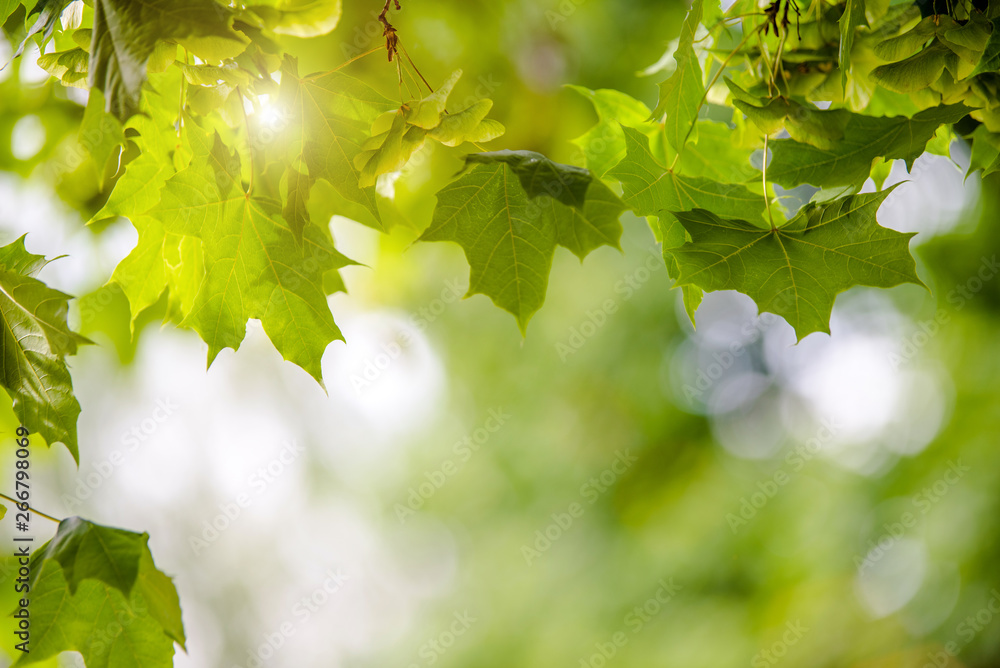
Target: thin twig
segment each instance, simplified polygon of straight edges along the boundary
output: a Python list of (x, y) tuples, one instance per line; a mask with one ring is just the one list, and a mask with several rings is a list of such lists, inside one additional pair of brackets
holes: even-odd
[[(61, 523), (62, 520), (42, 512), (28, 505), (28, 510), (44, 518), (57, 523)], [(24, 503), (4, 494), (0, 492), (0, 497), (9, 501), (15, 504)]]
[[(707, 86), (698, 106), (699, 111), (707, 99), (709, 93), (734, 56), (740, 51), (753, 34), (759, 34), (761, 30), (762, 26), (767, 24), (763, 24), (745, 36), (737, 46), (723, 61)], [(687, 131), (681, 146), (677, 150), (675, 157), (670, 166), (670, 172), (674, 169), (689, 138), (692, 133), (697, 122), (697, 114)]]

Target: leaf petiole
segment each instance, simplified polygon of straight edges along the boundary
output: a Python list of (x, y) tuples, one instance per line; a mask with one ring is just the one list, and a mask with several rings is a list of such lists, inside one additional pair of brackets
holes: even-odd
[[(44, 518), (57, 523), (61, 523), (62, 520), (47, 514), (36, 509), (28, 505), (28, 510)], [(0, 498), (7, 500), (15, 504), (24, 503), (0, 492)]]

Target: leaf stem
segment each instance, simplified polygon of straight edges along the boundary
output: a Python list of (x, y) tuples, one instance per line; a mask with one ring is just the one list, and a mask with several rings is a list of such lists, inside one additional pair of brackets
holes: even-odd
[(406, 50), (404, 45), (400, 41), (399, 47), (409, 62), (413, 69), (427, 87), (430, 92), (433, 93), (434, 89), (429, 83), (419, 70), (410, 56)]
[(774, 221), (769, 198), (767, 191), (767, 180), (766, 176), (767, 172), (768, 156), (768, 135), (765, 131), (764, 136), (764, 144), (762, 160), (762, 171), (763, 195), (765, 200), (765, 204), (772, 232), (776, 232), (776, 227)]
[(788, 37), (786, 29), (779, 24), (780, 38), (778, 49), (776, 54), (772, 76), (775, 88), (781, 96), (781, 90), (778, 82), (779, 78), (782, 83), (784, 83), (784, 72), (782, 64), (782, 59), (784, 47)]
[[(177, 129), (178, 138), (180, 137), (182, 132), (184, 103), (185, 101), (185, 85), (186, 81), (185, 76), (182, 75), (180, 80), (179, 101)], [(189, 64), (189, 56), (187, 48), (185, 48), (185, 65)]]
[(250, 174), (248, 186), (245, 194), (248, 200), (253, 190), (255, 169), (254, 168), (254, 152), (252, 142), (252, 137), (249, 120), (244, 103), (245, 101), (241, 89), (238, 85), (236, 89), (240, 97), (241, 109), (243, 113), (245, 123), (245, 127), (247, 135), (247, 147), (250, 165)]
[[(746, 35), (737, 46), (723, 61), (707, 86), (698, 106), (698, 112), (704, 104), (710, 91), (735, 55), (740, 52), (752, 35), (760, 33), (762, 26), (767, 24), (762, 24)], [(668, 170), (673, 171), (676, 165), (679, 160), (685, 146), (693, 131), (698, 119), (697, 118), (697, 113), (694, 120), (691, 124)]]
[(301, 80), (312, 80), (338, 71), (358, 60), (377, 52), (381, 51), (384, 47), (381, 45), (352, 58), (339, 65), (331, 70), (304, 77)]
[[(28, 505), (28, 510), (44, 518), (57, 523), (61, 523), (62, 520), (42, 512)], [(24, 503), (0, 492), (0, 498), (7, 500), (15, 504)]]

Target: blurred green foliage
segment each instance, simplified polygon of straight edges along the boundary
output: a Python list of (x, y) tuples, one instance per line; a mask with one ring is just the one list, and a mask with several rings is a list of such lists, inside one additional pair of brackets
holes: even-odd
[[(1000, 353), (1000, 280), (985, 281), (967, 300), (947, 299), (1000, 250), (1000, 174), (983, 181), (982, 200), (952, 232), (918, 247), (919, 269), (931, 292), (908, 285), (889, 291), (887, 305), (904, 315), (891, 334), (900, 347), (943, 313), (947, 320), (904, 363), (936, 370), (949, 384), (944, 424), (916, 455), (889, 454), (864, 474), (847, 469), (822, 452), (797, 469), (787, 458), (810, 439), (779, 424), (781, 448), (766, 459), (740, 459), (719, 445), (717, 416), (691, 413), (672, 379), (680, 353), (696, 350), (645, 221), (626, 214), (622, 253), (602, 247), (582, 265), (567, 251), (558, 251), (546, 302), (523, 341), (510, 319), (481, 296), (449, 305), (426, 330), (448, 373), (448, 418), (412, 436), (406, 480), (388, 479), (377, 489), (386, 533), (441, 524), (453, 535), (459, 567), (451, 594), (429, 602), (414, 627), (375, 657), (359, 657), (349, 665), (533, 666), (864, 666), (868, 667), (993, 666), (1000, 664), (1000, 624), (988, 607), (1000, 583)], [(466, 72), (453, 97), (489, 95), (496, 103), (493, 114), (508, 130), (499, 147), (539, 151), (564, 162), (582, 164), (581, 153), (570, 141), (596, 121), (590, 105), (562, 84), (618, 88), (653, 106), (657, 76), (642, 79), (634, 74), (657, 60), (679, 31), (684, 3), (632, 0), (445, 0), (434, 2), (405, 1), (393, 20), (404, 44), (427, 78), (436, 84), (458, 66)], [(102, 204), (96, 166), (81, 158), (75, 132), (84, 111), (59, 85), (22, 82), (27, 66), (14, 62), (0, 77), (0, 169), (19, 178), (41, 178), (85, 221)], [(436, 299), (447, 281), (468, 275), (460, 249), (447, 245), (409, 245), (430, 220), (432, 196), (461, 167), (460, 153), (435, 149), (428, 162), (396, 183), (396, 202), (410, 223), (379, 240), (378, 268), (352, 284), (352, 298), (370, 308), (416, 313)], [(375, 17), (382, 3), (346, 2), (339, 29), (324, 39), (286, 40), (304, 72), (329, 68), (377, 45), (382, 38)], [(97, 275), (77, 304), (82, 334), (116, 348), (126, 368), (136, 353), (125, 300)], [(792, 396), (787, 379), (768, 364), (792, 352), (784, 343), (769, 358), (761, 340), (748, 343), (744, 357), (768, 385), (763, 396)], [(396, 69), (375, 53), (352, 64), (350, 72), (393, 96)], [(459, 467), (401, 526), (398, 508), (449, 459)], [(37, 117), (46, 134), (40, 151), (22, 160), (11, 154), (14, 132), (27, 117)], [(454, 445), (483, 425), (493, 408), (510, 418), (463, 462)], [(227, 628), (225, 665), (244, 660), (248, 629)], [(436, 651), (458, 610), (477, 618), (445, 651)], [(760, 492), (767, 500), (734, 529), (729, 517)], [(959, 460), (968, 470), (941, 495), (933, 489)], [(872, 590), (903, 602), (876, 615), (870, 604)], [(4, 26), (13, 37), (23, 28), (23, 7)], [(897, 538), (892, 533), (908, 511), (917, 521)], [(117, 220), (89, 231), (101, 236), (129, 223)], [(780, 472), (789, 477), (772, 496), (764, 492)], [(613, 466), (623, 452), (636, 459), (622, 471)], [(12, 607), (10, 587), (1, 586), (0, 606)], [(14, 431), (13, 415), (2, 416), (5, 435)], [(153, 309), (136, 330), (163, 317)], [(752, 416), (758, 404), (748, 399), (743, 410)], [(908, 425), (920, 416), (903, 413), (898, 419)]]

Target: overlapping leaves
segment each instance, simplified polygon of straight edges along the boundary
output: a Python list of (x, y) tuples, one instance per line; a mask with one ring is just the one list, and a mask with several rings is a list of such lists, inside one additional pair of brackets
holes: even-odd
[(102, 526), (74, 517), (61, 522), (54, 538), (32, 555), (30, 580), (31, 618), (31, 651), (21, 655), (15, 665), (28, 665), (51, 658), (65, 651), (79, 651), (88, 668), (168, 668), (173, 665), (174, 643), (184, 647), (185, 637), (177, 593), (171, 579), (156, 568), (147, 544), (148, 535)]
[(524, 151), (504, 151), (469, 155), (466, 173), (438, 193), (438, 202), (431, 224), (420, 238), (425, 241), (453, 241), (462, 246), (471, 267), (469, 295), (481, 293), (490, 297), (496, 305), (513, 314), (523, 333), (532, 315), (543, 305), (553, 256), (556, 245), (562, 245), (582, 259), (601, 244), (618, 248), (622, 229), (618, 220), (625, 207), (614, 193), (586, 170), (552, 162), (540, 154)]
[(76, 423), (81, 408), (73, 393), (72, 383), (65, 359), (67, 355), (75, 354), (79, 345), (89, 343), (87, 339), (71, 331), (67, 323), (68, 301), (71, 297), (46, 285), (34, 277), (47, 262), (40, 256), (27, 253), (23, 237), (0, 249), (0, 315), (3, 321), (3, 331), (0, 337), (0, 354), (3, 360), (3, 372), (0, 382), (11, 397), (15, 413), (22, 424), (32, 432), (40, 433), (49, 444), (61, 442), (79, 459)]
[[(224, 347), (238, 348), (245, 335), (247, 318), (260, 319), (268, 336), (285, 359), (297, 364), (321, 382), (320, 358), (329, 342), (342, 338), (326, 302), (329, 287), (340, 288), (339, 280), (326, 277), (350, 262), (334, 249), (328, 230), (310, 225), (298, 241), (276, 200), (254, 196), (242, 186), (240, 157), (226, 148), (217, 134), (211, 136), (192, 123), (187, 125), (193, 153), (190, 164), (166, 181), (157, 204), (137, 219), (141, 242), (114, 276), (128, 295), (145, 304), (167, 286), (178, 292), (182, 324), (194, 328), (209, 345), (209, 364)], [(192, 286), (182, 270), (200, 264), (192, 256), (202, 255), (205, 272), (191, 300)]]
[(813, 332), (829, 332), (829, 320), (836, 295), (856, 285), (891, 287), (906, 282), (922, 284), (915, 272), (915, 263), (908, 250), (908, 243), (913, 234), (897, 232), (878, 226), (875, 213), (892, 190), (888, 189), (879, 193), (853, 195), (824, 205), (810, 205), (786, 225), (775, 230), (765, 229), (741, 219), (725, 219), (702, 209), (674, 212), (692, 240), (670, 251), (680, 271), (679, 284), (695, 285), (706, 291), (737, 290), (753, 298), (760, 309), (782, 316), (793, 326), (799, 339)]

